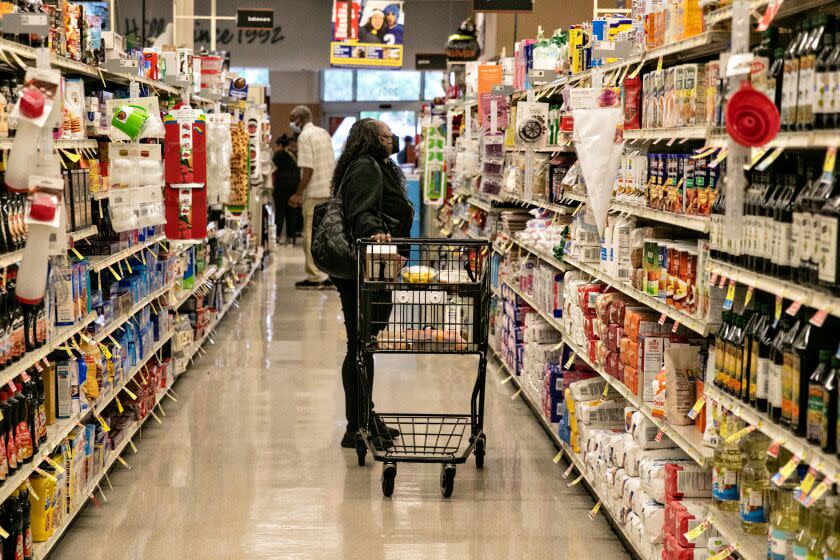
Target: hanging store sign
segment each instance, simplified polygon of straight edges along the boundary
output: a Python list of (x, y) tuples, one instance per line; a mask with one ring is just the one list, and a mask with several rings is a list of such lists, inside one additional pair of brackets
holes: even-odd
[(330, 44), (330, 61), (332, 66), (339, 66), (401, 68), (403, 63), (404, 17), (403, 1), (378, 0), (369, 0), (365, 2), (342, 0), (335, 0), (333, 4), (332, 21), (332, 40)]
[(419, 53), (415, 55), (415, 70), (447, 70), (447, 57), (445, 53), (435, 53), (419, 54)]
[(265, 30), (272, 30), (274, 27), (274, 9), (237, 9), (237, 27), (240, 29)]
[(531, 12), (533, 9), (533, 0), (473, 0), (473, 7), (474, 11), (485, 12)]

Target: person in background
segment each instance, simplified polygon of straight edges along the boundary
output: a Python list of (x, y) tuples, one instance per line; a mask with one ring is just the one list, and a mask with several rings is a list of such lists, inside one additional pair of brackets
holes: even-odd
[(276, 141), (277, 149), (274, 154), (273, 161), (275, 166), (273, 195), (275, 206), (277, 235), (280, 236), (283, 231), (284, 223), (286, 228), (285, 240), (294, 244), (295, 240), (301, 234), (302, 220), (301, 208), (289, 207), (289, 200), (295, 193), (300, 181), (300, 171), (297, 161), (297, 137), (284, 134)]
[[(346, 223), (351, 239), (372, 239), (378, 242), (388, 242), (393, 237), (409, 237), (414, 211), (406, 193), (406, 181), (401, 169), (389, 157), (398, 151), (398, 140), (385, 123), (365, 117), (351, 127), (344, 149), (337, 163), (331, 186), (333, 194), (339, 194), (342, 199)], [(354, 448), (356, 435), (364, 416), (362, 387), (357, 363), (358, 337), (357, 328), (358, 302), (357, 279), (332, 278), (340, 296), (347, 338), (347, 352), (342, 365), (342, 378), (344, 390), (347, 427), (341, 441), (341, 447)], [(371, 431), (376, 435), (373, 444), (386, 449), (400, 432), (388, 427), (374, 412), (371, 401), (369, 421)], [(382, 291), (388, 302), (375, 302), (371, 324), (384, 328), (391, 312), (390, 295)], [(368, 395), (372, 394), (373, 374), (373, 356), (366, 353), (367, 388)]]
[(291, 128), (298, 133), (298, 165), (301, 175), (296, 191), (289, 199), (289, 207), (302, 207), (303, 219), (303, 232), (306, 279), (295, 283), (297, 289), (321, 289), (331, 287), (332, 283), (321, 274), (312, 258), (311, 250), (314, 207), (329, 200), (330, 180), (332, 176), (335, 164), (330, 134), (325, 130), (313, 124), (311, 110), (307, 107), (299, 104), (291, 112)]
[(398, 4), (390, 4), (384, 8), (385, 24), (385, 29), (382, 37), (382, 41), (387, 44), (394, 45), (399, 45), (403, 44), (404, 26), (398, 23), (400, 14), (400, 9)]
[(366, 23), (359, 28), (359, 42), (364, 43), (372, 43), (379, 44), (383, 43), (383, 36), (385, 32), (385, 16), (383, 11), (379, 9), (373, 9)]
[(408, 135), (403, 138), (404, 142), (404, 146), (397, 156), (397, 162), (401, 165), (409, 164), (412, 165), (416, 165), (416, 155), (413, 143), (415, 139), (411, 136)]

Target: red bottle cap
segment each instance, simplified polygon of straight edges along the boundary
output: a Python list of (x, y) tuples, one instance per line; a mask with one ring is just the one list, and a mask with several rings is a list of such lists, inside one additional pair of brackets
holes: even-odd
[(754, 89), (748, 81), (743, 81), (740, 90), (731, 96), (726, 109), (726, 126), (728, 134), (739, 144), (746, 147), (756, 147), (765, 145), (776, 137), (780, 127), (780, 116), (777, 107), (766, 95)]
[(31, 219), (44, 222), (52, 221), (55, 217), (57, 209), (56, 197), (45, 193), (34, 193), (31, 198), (30, 215)]
[(28, 118), (36, 119), (42, 115), (44, 111), (45, 94), (37, 88), (31, 87), (24, 88), (21, 96), (19, 108), (21, 113)]

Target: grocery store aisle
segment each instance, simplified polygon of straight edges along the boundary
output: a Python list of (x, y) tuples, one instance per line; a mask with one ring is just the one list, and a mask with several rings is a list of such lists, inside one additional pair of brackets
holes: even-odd
[[(439, 492), (439, 468), (434, 465), (400, 465), (393, 499), (382, 498), (379, 464), (357, 467), (355, 452), (338, 447), (344, 427), (339, 365), (343, 356), (343, 327), (337, 292), (296, 292), (292, 284), (303, 275), (300, 249), (281, 248), (276, 263), (255, 277), (255, 283), (243, 296), (241, 309), (227, 316), (207, 352), (175, 386), (179, 402), (166, 401), (162, 425), (149, 420), (138, 443), (138, 452), (124, 455), (132, 470), (117, 466), (110, 477), (114, 490), (103, 484), (107, 500), (100, 509), (88, 504), (52, 556), (55, 560), (165, 559), (370, 559), (601, 558), (620, 559), (628, 556), (602, 517), (587, 519), (593, 500), (581, 487), (566, 488), (562, 468), (552, 462), (554, 448), (523, 402), (511, 402), (512, 385), (503, 385), (494, 366), (488, 374), (487, 430), (488, 452), (485, 471), (477, 471), (472, 460), (458, 469), (453, 497), (446, 501)], [(473, 380), (473, 358), (408, 358), (377, 360), (377, 410), (397, 409), (459, 411), (466, 407)]]

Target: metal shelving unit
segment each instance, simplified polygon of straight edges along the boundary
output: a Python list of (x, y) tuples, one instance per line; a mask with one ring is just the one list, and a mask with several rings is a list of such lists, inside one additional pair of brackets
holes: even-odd
[(159, 234), (143, 242), (133, 245), (129, 248), (112, 255), (102, 256), (92, 256), (88, 258), (90, 265), (90, 270), (94, 272), (100, 272), (109, 267), (126, 258), (130, 257), (139, 252), (155, 244), (165, 240), (165, 234)]

